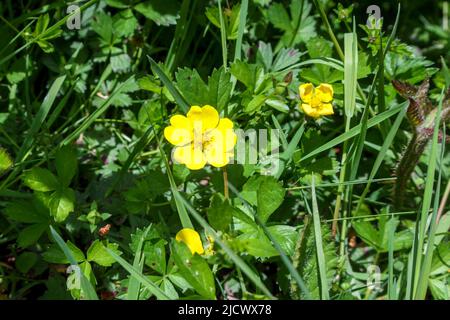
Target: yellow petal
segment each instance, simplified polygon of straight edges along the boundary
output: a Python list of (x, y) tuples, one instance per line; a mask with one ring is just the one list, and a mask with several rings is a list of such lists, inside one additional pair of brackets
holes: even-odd
[(192, 130), (190, 130), (183, 128), (171, 126), (169, 126), (164, 129), (164, 136), (172, 145), (179, 146), (184, 145), (190, 142), (193, 138), (193, 134)]
[(333, 108), (331, 103), (324, 104), (326, 103), (323, 104), (322, 103), (318, 109), (318, 113), (323, 116), (331, 115), (334, 114)]
[(308, 103), (310, 102), (314, 94), (314, 87), (312, 83), (307, 83), (299, 86), (299, 88), (300, 98), (301, 98), (303, 102)]
[(167, 140), (172, 144), (177, 146), (186, 144), (193, 140), (193, 131), (191, 123), (189, 119), (184, 116), (180, 115), (172, 116), (170, 120), (171, 126), (166, 127), (164, 130), (164, 135)]
[(216, 109), (208, 105), (202, 107), (196, 106), (192, 106), (187, 114), (187, 118), (190, 120), (195, 131), (200, 132), (204, 132), (211, 129), (215, 128), (218, 124), (219, 120), (219, 115)]
[(192, 129), (192, 125), (189, 119), (186, 117), (182, 115), (175, 115), (171, 117), (170, 121), (171, 125), (175, 127), (187, 129), (187, 130)]
[(218, 125), (219, 121), (219, 116), (218, 112), (214, 107), (207, 105), (206, 105), (202, 107), (202, 114), (203, 126), (205, 129), (204, 131), (215, 128)]
[(173, 160), (179, 163), (184, 164), (191, 170), (198, 170), (203, 168), (206, 164), (206, 160), (204, 155), (200, 147), (195, 147), (192, 143), (186, 146), (182, 146), (174, 148), (172, 156)]
[(316, 88), (315, 94), (317, 95), (321, 102), (323, 102), (328, 103), (332, 101), (333, 97), (333, 87), (329, 84), (325, 84), (323, 83)]
[(223, 149), (223, 145), (217, 143), (207, 147), (204, 151), (205, 156), (208, 163), (213, 166), (218, 168), (223, 167), (229, 163), (230, 159), (233, 154), (232, 153), (228, 153)]
[(217, 128), (220, 129), (232, 129), (233, 127), (233, 122), (228, 118), (221, 118), (219, 122)]
[[(233, 123), (230, 119), (226, 118), (222, 118), (224, 119), (220, 119), (219, 123), (213, 134), (215, 140), (218, 141), (223, 144), (224, 151), (229, 151), (233, 149), (236, 144), (237, 140), (237, 136), (233, 130)], [(217, 136), (220, 135), (219, 137)]]
[(311, 107), (311, 105), (307, 104), (303, 103), (305, 104), (301, 104), (301, 107), (304, 113), (311, 117), (316, 118), (317, 118), (321, 115), (319, 113), (318, 115), (316, 108)]
[(175, 237), (177, 241), (182, 242), (186, 244), (190, 250), (192, 254), (198, 253), (200, 255), (204, 253), (204, 251), (200, 236), (195, 230), (188, 228), (184, 228), (178, 232)]

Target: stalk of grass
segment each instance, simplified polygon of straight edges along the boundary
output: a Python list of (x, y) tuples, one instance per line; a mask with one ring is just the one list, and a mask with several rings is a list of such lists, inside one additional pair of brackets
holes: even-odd
[[(374, 182), (393, 182), (397, 179), (394, 177), (390, 178), (383, 178), (368, 180), (370, 179), (349, 180), (348, 180), (341, 184), (348, 185), (367, 184), (369, 181)], [(341, 183), (337, 182), (335, 183), (328, 183), (318, 184), (317, 183), (316, 188), (320, 188), (335, 187), (340, 185)], [(303, 186), (290, 187), (284, 188), (287, 190), (294, 190), (309, 189), (311, 185), (301, 185)]]
[(183, 228), (189, 228), (193, 229), (194, 228), (192, 223), (187, 212), (185, 205), (183, 204), (182, 197), (179, 192), (176, 184), (167, 158), (162, 148), (161, 143), (155, 131), (155, 137), (157, 141), (161, 156), (163, 159), (166, 169), (166, 173), (168, 177), (172, 194), (176, 205), (180, 220), (181, 224), (182, 224)]
[(434, 195), (434, 205), (428, 232), (428, 241), (424, 257), (422, 249), (425, 243), (425, 235), (428, 218), (428, 212), (430, 208), (433, 195), (433, 190), (436, 165), (437, 160), (439, 128), (440, 124), (442, 108), (444, 97), (444, 88), (442, 91), (437, 113), (436, 115), (434, 131), (433, 135), (426, 181), (425, 185), (424, 198), (420, 217), (419, 228), (417, 251), (415, 253), (417, 256), (415, 260), (416, 264), (414, 270), (414, 285), (413, 296), (416, 300), (425, 298), (428, 286), (428, 279), (430, 271), (432, 258), (434, 250), (434, 239), (436, 231), (440, 192), (440, 186), (442, 171), (442, 164), (444, 153), (444, 142), (443, 144), (440, 161), (440, 168), (438, 178), (436, 191)]
[[(383, 51), (382, 41), (380, 41), (379, 58), (379, 62), (376, 74), (373, 80), (365, 108), (362, 116), (361, 125), (361, 133), (358, 140), (354, 142), (356, 143), (355, 153), (352, 158), (352, 171), (350, 175), (350, 180), (354, 180), (356, 177), (364, 145), (366, 142), (367, 124), (369, 107), (372, 102), (374, 93), (375, 82), (378, 81), (378, 104), (381, 100), (384, 104), (384, 59), (389, 49), (396, 32), (400, 15), (400, 7), (399, 5), (396, 18), (393, 29), (388, 39), (386, 46)], [(405, 109), (402, 116), (398, 116), (394, 126), (390, 132), (390, 134), (387, 138), (383, 128), (391, 127), (389, 119), (381, 123), (381, 130), (385, 141), (383, 145), (384, 149), (383, 148), (379, 150), (379, 154), (375, 163), (379, 166), (384, 157), (384, 154), (391, 143), (400, 125), (406, 111)], [(351, 200), (353, 193), (353, 189), (351, 186), (348, 190), (348, 196), (347, 200), (349, 204), (349, 210), (351, 210)], [(357, 210), (358, 211), (366, 194), (363, 194), (358, 203)], [(373, 174), (372, 179), (373, 179), (378, 169), (373, 166), (372, 171)], [(370, 182), (364, 191), (367, 193)], [(383, 88), (381, 88), (380, 83), (383, 83)], [(379, 97), (382, 94), (382, 98)]]
[[(391, 228), (389, 233), (388, 236), (388, 290), (387, 288), (388, 296), (389, 300), (396, 300), (396, 292), (394, 284), (394, 244), (395, 228)], [(391, 221), (394, 219), (394, 215), (389, 213)], [(389, 207), (387, 209), (389, 212)]]
[(180, 17), (177, 22), (175, 30), (175, 33), (168, 52), (166, 56), (165, 65), (170, 72), (172, 72), (177, 60), (177, 54), (182, 51), (179, 45), (187, 36), (187, 31), (189, 30), (191, 19), (187, 17), (192, 17), (193, 15), (189, 13), (190, 6), (191, 0), (186, 0), (182, 2), (180, 12)]
[[(342, 134), (328, 142), (315, 149), (301, 158), (299, 162), (303, 162), (322, 152), (323, 152), (339, 144), (360, 134), (361, 128), (361, 124), (358, 124), (350, 129), (349, 131)], [(369, 119), (367, 123), (367, 127), (368, 129), (382, 122), (396, 114), (402, 110), (406, 106), (408, 102), (405, 102), (393, 107), (388, 110)]]
[(243, 37), (245, 30), (247, 16), (248, 10), (248, 0), (242, 0), (241, 3), (240, 11), (239, 16), (239, 20), (238, 33), (235, 48), (234, 57), (234, 61), (239, 60), (241, 59), (242, 47)]
[(49, 90), (42, 103), (34, 119), (30, 129), (25, 138), (16, 158), (16, 162), (24, 161), (31, 150), (32, 146), (34, 140), (45, 120), (53, 104), (60, 89), (67, 76), (63, 75), (56, 78)]
[(127, 80), (123, 82), (118, 86), (117, 86), (104, 103), (84, 120), (83, 123), (79, 126), (61, 142), (61, 145), (66, 145), (78, 138), (80, 134), (86, 130), (89, 126), (107, 110), (113, 101), (114, 97), (120, 94), (129, 84), (134, 76), (130, 76)]
[[(335, 49), (338, 54), (339, 58), (343, 61), (345, 60), (345, 56), (335, 35), (332, 29), (326, 14), (322, 6), (321, 1), (315, 0), (313, 0), (313, 1), (315, 5), (318, 10), (327, 31), (334, 45)], [(365, 105), (367, 99), (364, 93), (359, 85), (357, 87), (358, 94)]]
[(313, 172), (311, 183), (312, 208), (312, 212), (314, 232), (316, 248), (317, 262), (319, 269), (320, 286), (321, 300), (329, 300), (329, 292), (327, 274), (327, 265), (325, 260), (325, 256), (323, 248), (322, 239), (321, 225), (316, 195), (315, 182), (315, 176)]
[[(141, 235), (137, 248), (134, 254), (135, 254), (133, 262), (133, 268), (134, 268), (142, 274), (145, 258), (143, 254), (143, 245), (148, 233), (153, 225), (150, 224)], [(139, 300), (140, 288), (140, 281), (133, 275), (131, 275), (129, 280), (127, 292), (127, 300)]]
[(378, 154), (372, 167), (371, 171), (367, 180), (367, 183), (360, 198), (356, 207), (356, 211), (358, 212), (362, 205), (369, 191), (371, 184), (374, 180), (374, 178), (378, 171), (394, 139), (403, 120), (407, 110), (407, 108), (403, 108), (398, 115), (393, 125), (388, 133), (380, 150)]
[(314, 65), (318, 64), (323, 65), (330, 67), (339, 71), (344, 71), (344, 67), (343, 62), (333, 58), (329, 57), (321, 57), (319, 58), (309, 59), (292, 65), (285, 69), (283, 69), (275, 73), (273, 73), (277, 75), (284, 74), (286, 71), (303, 67), (303, 66)]
[(189, 105), (185, 99), (172, 82), (162, 69), (159, 66), (151, 57), (147, 55), (147, 57), (150, 62), (151, 67), (154, 73), (159, 77), (162, 82), (167, 88), (174, 98), (177, 105), (181, 108), (183, 112), (187, 113), (189, 109)]
[(7, 45), (3, 47), (0, 51), (0, 55), (8, 48), (18, 39), (22, 36), (26, 29), (27, 30), (34, 22), (35, 21), (30, 21), (23, 29), (19, 31), (13, 26), (5, 19), (2, 17), (1, 16), (1, 20), (5, 22), (8, 25), (14, 30), (18, 33), (9, 41)]
[[(356, 105), (357, 70), (358, 59), (357, 36), (356, 38), (355, 21), (353, 33), (348, 33), (344, 34), (344, 48), (345, 52), (344, 61), (344, 98), (345, 118), (346, 122), (345, 129), (346, 134), (350, 129), (351, 119), (353, 116)], [(340, 184), (338, 188), (334, 213), (334, 219), (332, 226), (332, 234), (335, 235), (337, 231), (337, 220), (340, 215), (341, 205), (343, 193), (345, 188), (343, 184)], [(339, 179), (340, 183), (344, 182), (346, 175), (347, 164), (348, 140), (344, 142), (341, 161), (341, 167)], [(343, 256), (344, 242), (346, 234), (346, 220), (342, 223), (340, 253), (341, 257)], [(344, 214), (346, 212), (344, 208)]]
[(227, 47), (227, 29), (225, 24), (221, 2), (221, 0), (218, 0), (219, 19), (220, 23), (221, 44), (222, 50), (222, 54), (223, 66), (226, 71), (227, 69), (228, 59), (227, 54), (228, 56)]
[(155, 284), (146, 277), (141, 272), (126, 261), (109, 248), (104, 249), (126, 270), (137, 280), (144, 286), (153, 294), (160, 300), (169, 300), (170, 298)]
[(75, 271), (80, 278), (80, 286), (82, 291), (86, 296), (84, 297), (88, 300), (98, 300), (98, 297), (92, 285), (81, 270), (77, 262), (73, 256), (70, 249), (61, 237), (55, 230), (51, 225), (50, 227), (50, 231), (55, 241), (61, 249), (66, 257), (69, 261), (72, 267), (76, 267)]
[[(292, 157), (303, 135), (305, 128), (305, 126), (306, 122), (302, 122), (304, 123), (301, 123), (294, 136), (283, 151), (280, 156), (280, 158), (279, 167), (277, 171), (274, 175), (275, 178), (278, 179), (280, 178), (289, 162), (292, 161)], [(280, 130), (281, 134), (282, 138), (284, 134), (282, 130)], [(285, 135), (282, 139), (284, 142), (286, 139)]]
[(444, 91), (442, 90), (438, 111), (436, 115), (435, 124), (429, 158), (427, 174), (423, 199), (420, 214), (417, 215), (415, 231), (415, 235), (412, 248), (410, 254), (410, 259), (407, 271), (407, 299), (413, 299), (418, 296), (418, 290), (420, 274), (422, 268), (423, 258), (423, 249), (425, 241), (425, 236), (429, 209), (430, 209), (433, 193), (433, 189), (436, 165), (437, 155), (438, 136)]

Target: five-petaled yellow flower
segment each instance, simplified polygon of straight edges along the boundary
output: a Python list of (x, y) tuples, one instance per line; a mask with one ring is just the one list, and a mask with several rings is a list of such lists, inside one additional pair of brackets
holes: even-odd
[(233, 154), (233, 150), (237, 140), (237, 137), (233, 130), (233, 124), (231, 120), (227, 118), (220, 118), (216, 109), (208, 104), (202, 107), (196, 106), (192, 106), (186, 116), (180, 115), (175, 115), (171, 117), (170, 122), (171, 125), (165, 128), (164, 133), (165, 138), (175, 147), (172, 154), (172, 158), (179, 163), (184, 164), (191, 170), (197, 170), (201, 169), (207, 164), (217, 167), (222, 167), (228, 164)]
[(334, 114), (333, 109), (331, 102), (333, 99), (333, 87), (329, 84), (320, 84), (316, 89), (312, 83), (307, 83), (299, 86), (300, 97), (303, 103), (301, 105), (302, 110), (309, 116), (315, 118)]
[(180, 242), (180, 241), (186, 244), (190, 250), (192, 254), (198, 253), (200, 255), (204, 254), (204, 250), (200, 236), (195, 230), (188, 228), (184, 228), (178, 232), (175, 239)]

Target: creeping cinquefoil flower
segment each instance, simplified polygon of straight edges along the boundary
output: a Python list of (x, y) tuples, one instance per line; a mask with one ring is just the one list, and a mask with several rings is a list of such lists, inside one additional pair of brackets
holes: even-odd
[(228, 164), (233, 154), (233, 150), (236, 143), (237, 137), (233, 130), (233, 124), (231, 120), (227, 118), (220, 118), (216, 109), (208, 104), (202, 107), (196, 106), (192, 106), (186, 116), (180, 115), (172, 116), (170, 120), (171, 125), (165, 128), (164, 133), (165, 138), (175, 147), (172, 154), (173, 159), (179, 163), (184, 164), (191, 170), (197, 170), (201, 169), (207, 164), (217, 167), (222, 167)]
[(312, 83), (307, 83), (299, 86), (300, 97), (302, 101), (301, 108), (307, 115), (314, 118), (318, 118), (322, 116), (330, 115), (334, 114), (333, 109), (331, 102), (333, 99), (333, 87), (329, 84), (320, 84), (316, 89)]

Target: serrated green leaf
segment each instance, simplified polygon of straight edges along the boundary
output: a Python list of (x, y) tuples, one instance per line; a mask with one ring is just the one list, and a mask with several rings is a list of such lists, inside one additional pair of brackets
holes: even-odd
[(22, 177), (25, 185), (32, 189), (36, 191), (40, 191), (45, 192), (56, 190), (58, 187), (58, 180), (49, 170), (41, 168), (36, 167), (24, 173)]
[[(102, 266), (108, 267), (112, 265), (115, 261), (115, 260), (109, 253), (106, 249), (103, 243), (99, 240), (95, 240), (88, 249), (87, 254), (87, 260), (92, 262), (96, 262), (98, 264)], [(118, 244), (112, 243), (107, 243), (108, 249), (112, 251), (120, 257), (121, 253), (118, 249)]]

